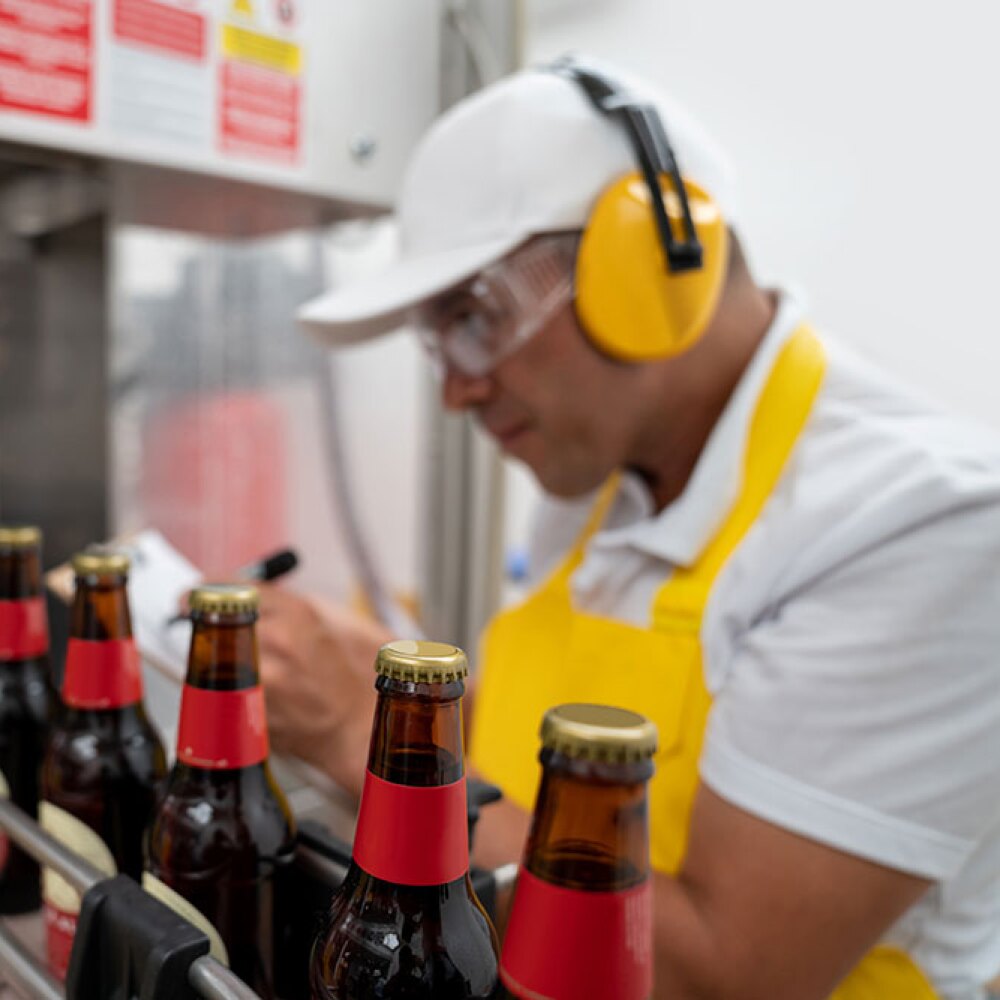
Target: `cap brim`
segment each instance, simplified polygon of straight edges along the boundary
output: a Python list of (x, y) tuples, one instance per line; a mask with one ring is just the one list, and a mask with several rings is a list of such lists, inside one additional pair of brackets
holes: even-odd
[(528, 236), (517, 235), (469, 247), (410, 257), (404, 257), (384, 271), (350, 283), (307, 302), (297, 311), (297, 321), (312, 335), (331, 345), (346, 345), (384, 334), (405, 324), (408, 311), (420, 303), (467, 279), (486, 266), (506, 255), (524, 241)]

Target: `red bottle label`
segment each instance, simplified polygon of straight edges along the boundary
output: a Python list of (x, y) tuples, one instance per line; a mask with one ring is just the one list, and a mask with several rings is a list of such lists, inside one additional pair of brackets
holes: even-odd
[(370, 771), (366, 773), (353, 849), (354, 860), (364, 871), (377, 878), (397, 884), (414, 886), (439, 885), (453, 881), (467, 874), (469, 864), (466, 777), (445, 786), (417, 787), (388, 782)]
[(618, 892), (594, 892), (561, 888), (539, 879), (522, 867), (519, 874), (511, 915), (501, 957), (501, 977), (506, 987), (517, 997), (533, 1000), (644, 1000), (651, 996), (653, 984), (652, 953), (652, 882), (648, 879), (639, 886)]
[(260, 763), (268, 757), (269, 746), (264, 695), (261, 686), (238, 690), (210, 690), (184, 685), (178, 733), (177, 759), (187, 765), (207, 769), (236, 769)]
[(51, 974), (61, 982), (65, 980), (67, 972), (79, 915), (64, 911), (46, 901), (44, 905), (44, 913), (46, 928), (46, 947), (48, 967)]
[(63, 700), (71, 707), (87, 709), (110, 709), (134, 704), (142, 699), (143, 687), (139, 655), (133, 639), (89, 640), (70, 638), (68, 647), (63, 685)]
[(17, 660), (40, 656), (46, 653), (49, 647), (46, 605), (43, 596), (21, 600), (0, 600), (0, 660)]

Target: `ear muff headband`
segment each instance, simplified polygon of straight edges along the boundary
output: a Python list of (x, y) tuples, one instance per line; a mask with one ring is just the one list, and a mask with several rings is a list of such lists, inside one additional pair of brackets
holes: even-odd
[(639, 362), (669, 357), (688, 349), (705, 330), (715, 310), (724, 283), (728, 253), (728, 234), (722, 214), (708, 193), (692, 181), (683, 178), (658, 113), (651, 104), (638, 102), (613, 80), (573, 60), (561, 60), (551, 70), (576, 82), (598, 112), (622, 124), (637, 161), (638, 171), (618, 179), (599, 195), (585, 227), (578, 254), (576, 270), (576, 311), (581, 324), (599, 349), (617, 359)]

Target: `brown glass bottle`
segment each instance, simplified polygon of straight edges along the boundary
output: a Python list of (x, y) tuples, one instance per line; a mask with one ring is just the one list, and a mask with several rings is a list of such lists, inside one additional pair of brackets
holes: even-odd
[[(45, 742), (55, 703), (48, 658), (48, 629), (40, 559), (41, 532), (35, 527), (0, 526), (0, 794), (8, 794), (13, 802), (32, 817), (38, 817), (39, 777)], [(12, 914), (32, 911), (40, 905), (40, 872), (34, 860), (0, 833), (0, 913)]]
[(467, 665), (463, 651), (441, 643), (401, 641), (382, 647), (376, 661), (378, 697), (365, 784), (351, 864), (345, 882), (332, 901), (325, 930), (313, 947), (311, 986), (313, 1000), (463, 1000), (498, 996), (497, 934), (473, 890), (468, 874), (468, 841), (461, 708)]
[(275, 996), (275, 883), (281, 869), (292, 862), (296, 830), (287, 803), (270, 772), (264, 698), (259, 679), (258, 656), (254, 624), (257, 618), (258, 594), (251, 586), (217, 586), (198, 587), (189, 598), (194, 627), (178, 733), (177, 758), (150, 832), (148, 872), (157, 881), (144, 880), (147, 889), (162, 896), (163, 885), (195, 907), (218, 933), (233, 971), (264, 999)]
[[(129, 559), (122, 553), (95, 547), (73, 557), (76, 586), (62, 692), (63, 709), (53, 727), (43, 765), (40, 822), (48, 831), (109, 874), (123, 873), (139, 880), (143, 866), (143, 840), (166, 769), (165, 752), (144, 711), (141, 667), (132, 632), (126, 589)], [(43, 879), (49, 966), (58, 977), (64, 977), (80, 900), (54, 873), (46, 870)]]
[(650, 876), (647, 791), (656, 744), (656, 726), (637, 714), (620, 709), (594, 705), (564, 705), (547, 711), (542, 726), (542, 775), (527, 845), (514, 897), (501, 960), (501, 977), (511, 997), (545, 1000), (646, 1000), (652, 993), (652, 889)]

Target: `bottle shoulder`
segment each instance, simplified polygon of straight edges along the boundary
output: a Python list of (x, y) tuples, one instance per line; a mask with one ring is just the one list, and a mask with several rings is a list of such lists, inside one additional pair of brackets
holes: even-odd
[(61, 734), (70, 739), (80, 735), (95, 737), (105, 743), (149, 742), (162, 746), (161, 739), (147, 717), (142, 701), (124, 707), (109, 709), (81, 709), (62, 703), (53, 726), (54, 734)]
[(109, 784), (130, 784), (147, 785), (160, 783), (166, 774), (166, 756), (161, 740), (143, 713), (135, 711), (80, 711), (63, 706), (52, 728), (43, 763), (43, 781), (47, 787), (57, 784), (75, 792), (91, 789), (107, 790)]
[(439, 998), (493, 997), (498, 975), (498, 945), (495, 931), (466, 877), (441, 886), (421, 887), (395, 886), (371, 877), (353, 865), (344, 884), (332, 901), (325, 932), (314, 950), (313, 981), (334, 989), (333, 995), (355, 996), (350, 988), (359, 975), (377, 980), (385, 993), (356, 993), (360, 996), (391, 995), (395, 979), (400, 976), (400, 985), (416, 977)]
[(172, 865), (182, 864), (196, 870), (227, 864), (238, 855), (278, 863), (290, 861), (294, 848), (296, 832), (294, 820), (283, 796), (264, 768), (209, 772), (176, 764), (171, 772), (151, 826), (149, 847), (151, 860), (164, 864), (169, 852)]
[(47, 664), (43, 661), (36, 660), (14, 665), (0, 663), (0, 744), (17, 729), (33, 726), (45, 729), (51, 722), (55, 708), (56, 696), (50, 682)]

